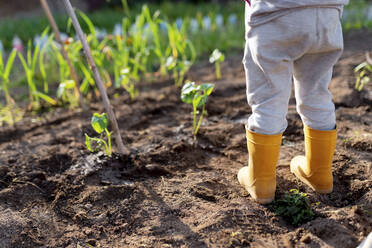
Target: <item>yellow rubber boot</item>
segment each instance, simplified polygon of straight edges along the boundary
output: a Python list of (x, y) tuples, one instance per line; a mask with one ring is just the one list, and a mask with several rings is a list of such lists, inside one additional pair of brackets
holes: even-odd
[(336, 129), (327, 131), (323, 131), (312, 129), (306, 126), (304, 127), (305, 143), (305, 152), (306, 156), (297, 156), (293, 158), (290, 165), (291, 171), (293, 173), (303, 182), (309, 186), (318, 193), (325, 194), (331, 193), (333, 189), (332, 162), (337, 139), (337, 133)]
[(248, 166), (241, 168), (238, 173), (238, 182), (247, 190), (254, 200), (262, 204), (266, 204), (271, 202), (274, 200), (276, 187), (276, 166), (280, 151), (282, 136), (282, 134), (274, 135), (267, 135), (255, 133), (248, 130), (247, 125), (246, 128), (247, 144), (249, 156)]

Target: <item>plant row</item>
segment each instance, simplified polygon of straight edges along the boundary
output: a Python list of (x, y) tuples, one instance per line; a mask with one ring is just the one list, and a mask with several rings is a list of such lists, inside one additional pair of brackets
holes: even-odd
[[(123, 88), (133, 100), (139, 93), (135, 83), (142, 81), (150, 81), (155, 75), (173, 78), (176, 86), (181, 86), (190, 67), (201, 53), (197, 46), (203, 46), (205, 40), (201, 39), (192, 42), (189, 37), (198, 33), (230, 32), (227, 30), (233, 30), (237, 20), (232, 17), (226, 26), (223, 17), (192, 19), (180, 19), (172, 23), (167, 22), (161, 17), (160, 12), (151, 13), (148, 7), (144, 6), (141, 13), (131, 23), (130, 18), (123, 18), (120, 24), (118, 24), (114, 34), (104, 34), (94, 26), (91, 20), (82, 11), (76, 11), (89, 29), (87, 33), (87, 40), (92, 51), (92, 55), (107, 88)], [(6, 122), (10, 124), (20, 120), (24, 111), (17, 105), (11, 90), (15, 85), (14, 80), (18, 80), (17, 86), (27, 86), (27, 110), (36, 111), (45, 106), (67, 105), (73, 108), (79, 104), (76, 83), (72, 78), (69, 66), (62, 54), (60, 45), (55, 40), (48, 28), (39, 36), (34, 45), (29, 41), (26, 47), (15, 46), (5, 59), (5, 54), (0, 54), (0, 72), (1, 88), (0, 93), (4, 95), (0, 115), (0, 123)], [(65, 37), (64, 46), (79, 77), (80, 90), (87, 101), (99, 95), (92, 73), (84, 58), (81, 41), (70, 37)], [(216, 49), (209, 60), (216, 65), (218, 79), (221, 74), (219, 64), (225, 57)], [(67, 29), (71, 31), (71, 22), (67, 21)], [(22, 67), (19, 71), (15, 60)]]

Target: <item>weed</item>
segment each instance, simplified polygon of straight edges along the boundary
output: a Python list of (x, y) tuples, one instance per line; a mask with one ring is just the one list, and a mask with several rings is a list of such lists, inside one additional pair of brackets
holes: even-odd
[(276, 214), (281, 216), (287, 221), (293, 225), (297, 226), (313, 219), (315, 215), (310, 207), (306, 193), (303, 193), (296, 189), (292, 189), (285, 193), (285, 195), (280, 199), (273, 202), (270, 207), (274, 210)]
[[(86, 133), (85, 135), (86, 139), (86, 145), (88, 149), (88, 150), (92, 152), (97, 151), (103, 148), (107, 156), (111, 156), (112, 152), (111, 145), (111, 138), (112, 132), (109, 132), (107, 128), (108, 126), (108, 117), (106, 113), (99, 114), (95, 112), (91, 120), (91, 125), (96, 132), (96, 133), (100, 135), (100, 138), (93, 137), (89, 137)], [(105, 135), (107, 139), (107, 143), (104, 139)]]
[[(214, 84), (210, 84), (206, 83), (205, 84), (197, 85), (193, 82), (187, 82), (183, 87), (181, 93), (181, 100), (186, 103), (191, 104), (192, 104), (193, 108), (193, 131), (194, 141), (196, 141), (196, 136), (200, 127), (203, 118), (206, 114), (205, 105), (208, 97), (212, 92), (214, 88)], [(200, 114), (199, 120), (197, 120), (197, 116), (199, 112), (198, 110), (201, 106), (202, 107), (202, 111)]]

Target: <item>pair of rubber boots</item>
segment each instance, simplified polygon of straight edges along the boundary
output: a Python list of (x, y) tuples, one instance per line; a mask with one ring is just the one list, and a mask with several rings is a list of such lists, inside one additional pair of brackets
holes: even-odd
[[(241, 168), (238, 174), (239, 183), (247, 190), (254, 200), (262, 204), (268, 204), (274, 200), (276, 187), (276, 166), (279, 156), (282, 138), (282, 134), (274, 135), (267, 135), (250, 132), (246, 126), (248, 153), (249, 151), (249, 159), (248, 166)], [(333, 179), (331, 166), (337, 138), (337, 133), (336, 129), (327, 131), (314, 130), (306, 126), (304, 127), (305, 145), (305, 156), (298, 156), (292, 159), (290, 165), (290, 169), (299, 179), (310, 187), (315, 191), (322, 194), (327, 194), (332, 192), (333, 188)]]

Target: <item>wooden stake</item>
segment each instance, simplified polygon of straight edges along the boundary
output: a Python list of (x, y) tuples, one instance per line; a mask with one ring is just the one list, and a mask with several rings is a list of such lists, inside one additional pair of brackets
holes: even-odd
[(87, 110), (87, 108), (84, 102), (84, 99), (82, 94), (80, 90), (80, 85), (78, 77), (70, 59), (66, 50), (64, 46), (65, 45), (61, 38), (60, 33), (49, 7), (46, 0), (40, 0), (42, 6), (49, 22), (52, 28), (56, 38), (57, 42), (60, 44), (63, 57), (67, 61), (72, 78), (75, 82), (75, 92), (78, 94), (79, 98), (80, 104), (83, 110)]
[(366, 60), (369, 65), (372, 65), (372, 59), (369, 52), (367, 50), (365, 57), (366, 55)]
[(87, 42), (78, 20), (69, 0), (63, 0), (66, 9), (72, 21), (74, 27), (83, 46), (83, 49), (86, 56), (89, 64), (93, 72), (96, 83), (100, 91), (102, 100), (107, 113), (113, 128), (114, 133), (117, 146), (119, 150), (119, 153), (128, 155), (129, 151), (124, 145), (121, 138), (119, 129), (116, 118), (110, 104), (106, 91), (95, 63), (91, 54), (90, 48)]

